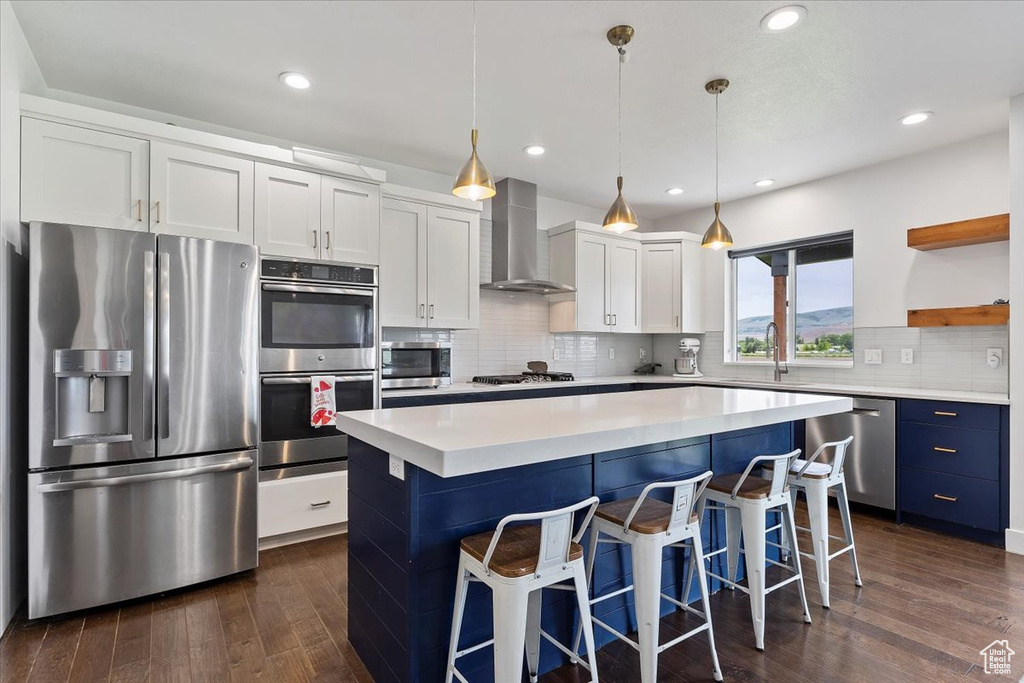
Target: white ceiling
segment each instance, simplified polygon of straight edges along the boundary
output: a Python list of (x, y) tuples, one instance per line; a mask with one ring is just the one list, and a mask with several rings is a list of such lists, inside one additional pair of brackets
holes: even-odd
[[(630, 23), (637, 31), (624, 72), (624, 170), (626, 195), (640, 215), (652, 219), (709, 204), (713, 197), (713, 100), (702, 88), (711, 77), (728, 77), (733, 85), (721, 98), (722, 200), (754, 194), (753, 180), (773, 176), (782, 187), (1007, 127), (1007, 98), (1024, 91), (1024, 2), (825, 2), (803, 0), (809, 16), (793, 30), (769, 35), (758, 28), (762, 16), (781, 2), (482, 2), (478, 3), (480, 154), (496, 177), (513, 176), (536, 182), (544, 195), (596, 206), (608, 205), (614, 196), (616, 54), (603, 35), (613, 24)], [(16, 0), (13, 4), (48, 86), (317, 146), (454, 175), (469, 153), (471, 8), (470, 2), (61, 2)], [(315, 83), (306, 93), (285, 88), (276, 77), (284, 70), (304, 71)], [(932, 109), (937, 116), (922, 126), (907, 129), (896, 122), (902, 114)], [(521, 147), (534, 142), (550, 146), (544, 158), (525, 157)], [(687, 190), (676, 198), (663, 194), (672, 185)]]

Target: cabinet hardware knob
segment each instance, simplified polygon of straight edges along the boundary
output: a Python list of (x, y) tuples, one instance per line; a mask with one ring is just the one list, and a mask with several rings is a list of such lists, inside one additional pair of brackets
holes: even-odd
[(933, 450), (937, 452), (955, 454), (958, 450), (944, 447), (934, 446)]
[(142, 203), (141, 199), (136, 201), (136, 207), (137, 221), (140, 222), (142, 221), (142, 208), (141, 210)]
[(949, 502), (957, 502), (958, 498), (952, 496), (948, 496), (936, 493), (932, 495), (935, 499)]
[(953, 417), (957, 416), (957, 412), (941, 411), (934, 411), (934, 415), (938, 416)]
[(317, 236), (318, 230), (314, 230), (312, 231), (313, 235), (313, 245), (312, 245), (314, 250), (318, 248)]
[(326, 500), (326, 501), (311, 503), (310, 506), (312, 508), (318, 508), (327, 506), (331, 504), (331, 500)]

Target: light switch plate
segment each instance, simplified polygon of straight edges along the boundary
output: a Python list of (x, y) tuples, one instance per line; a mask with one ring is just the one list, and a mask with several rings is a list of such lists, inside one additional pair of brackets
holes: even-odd
[(882, 364), (882, 349), (865, 349), (864, 354), (864, 363), (868, 365), (878, 365)]
[(608, 352), (608, 359), (610, 360), (614, 360), (615, 358), (615, 348), (613, 347), (609, 347)]
[(901, 364), (914, 364), (914, 348), (901, 348)]
[(388, 464), (389, 468), (389, 474), (401, 480), (404, 480), (404, 461), (400, 458), (392, 454), (389, 454), (389, 460)]
[(1003, 348), (987, 348), (987, 366), (994, 369), (999, 367), (1002, 363), (1003, 353)]

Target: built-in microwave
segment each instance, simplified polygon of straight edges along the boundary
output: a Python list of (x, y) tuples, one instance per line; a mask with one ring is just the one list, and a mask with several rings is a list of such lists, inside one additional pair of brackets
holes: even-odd
[(311, 372), (331, 372), (375, 369), (377, 352), (377, 272), (376, 267), (264, 258), (261, 264), (260, 333), (260, 373)]
[(451, 384), (451, 344), (444, 342), (385, 342), (381, 344), (381, 389), (436, 387)]

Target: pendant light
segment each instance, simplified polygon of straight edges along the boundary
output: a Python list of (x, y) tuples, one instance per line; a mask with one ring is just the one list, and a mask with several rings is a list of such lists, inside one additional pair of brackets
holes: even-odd
[(637, 217), (623, 196), (622, 189), (623, 185), (621, 156), (622, 142), (622, 99), (621, 95), (622, 75), (622, 66), (627, 60), (627, 55), (625, 47), (631, 40), (634, 34), (634, 29), (626, 24), (611, 28), (607, 33), (607, 39), (617, 50), (619, 58), (618, 71), (618, 161), (617, 196), (604, 218), (603, 229), (617, 233), (621, 233), (637, 229), (638, 225)]
[(455, 181), (452, 192), (455, 196), (476, 201), (491, 198), (497, 193), (492, 177), (477, 154), (478, 133), (476, 119), (476, 101), (477, 79), (476, 69), (477, 53), (476, 18), (476, 0), (472, 2), (473, 12), (473, 46), (472, 69), (472, 91), (473, 125), (471, 135), (471, 142), (472, 148), (471, 155), (460, 171)]
[(726, 90), (729, 85), (728, 79), (715, 79), (705, 84), (705, 91), (715, 96), (715, 175), (716, 189), (714, 208), (714, 219), (704, 235), (700, 246), (716, 250), (733, 245), (733, 239), (731, 234), (719, 217), (720, 208), (719, 195), (719, 156), (718, 123), (719, 117), (718, 96)]

